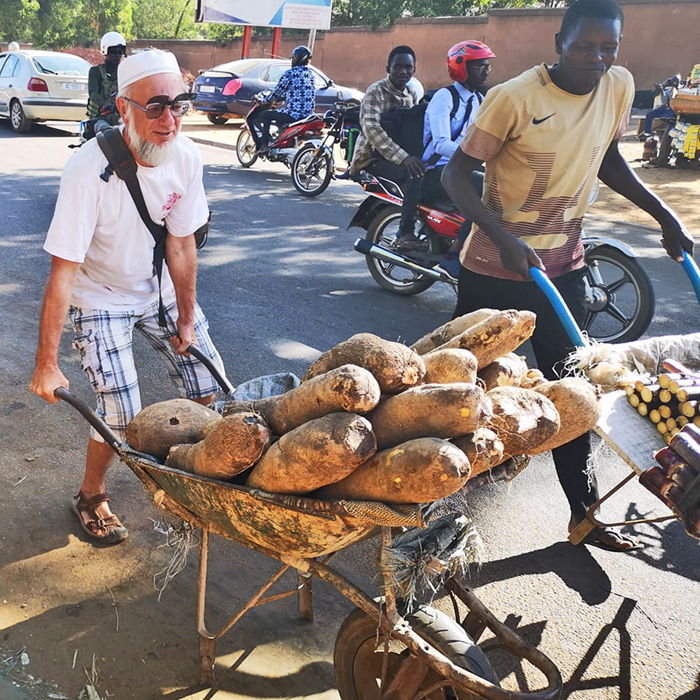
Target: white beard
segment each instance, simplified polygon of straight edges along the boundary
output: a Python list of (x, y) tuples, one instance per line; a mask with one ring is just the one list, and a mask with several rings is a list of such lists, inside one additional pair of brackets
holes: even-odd
[(171, 159), (174, 154), (174, 149), (176, 145), (174, 140), (169, 143), (161, 145), (154, 144), (147, 141), (139, 136), (132, 122), (126, 125), (127, 135), (131, 148), (138, 159), (150, 166), (155, 167), (162, 165)]

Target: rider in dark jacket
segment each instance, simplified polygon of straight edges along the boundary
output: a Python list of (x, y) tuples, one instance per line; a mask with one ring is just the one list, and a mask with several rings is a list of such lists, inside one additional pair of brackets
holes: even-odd
[[(91, 119), (97, 118), (94, 129), (96, 132), (115, 125), (119, 123), (119, 115), (116, 109), (117, 77), (117, 67), (126, 53), (126, 40), (119, 32), (108, 32), (102, 38), (100, 44), (101, 53), (106, 57), (104, 63), (90, 68), (88, 75), (88, 88), (89, 96), (87, 110), (87, 116)], [(113, 112), (107, 115), (102, 115), (102, 109), (108, 105), (114, 107)]]

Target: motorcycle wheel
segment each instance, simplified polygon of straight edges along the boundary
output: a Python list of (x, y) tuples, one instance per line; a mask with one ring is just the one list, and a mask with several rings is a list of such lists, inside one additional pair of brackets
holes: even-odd
[[(368, 255), (365, 260), (373, 279), (384, 289), (398, 295), (409, 296), (423, 292), (433, 285), (435, 280), (430, 279), (420, 274), (376, 259)], [(373, 244), (385, 247), (391, 247), (398, 236), (398, 229), (401, 212), (399, 207), (389, 206), (381, 209), (376, 213), (367, 231), (366, 239)], [(417, 236), (421, 237), (420, 231)]]
[(257, 148), (249, 129), (244, 127), (240, 131), (236, 144), (236, 153), (239, 163), (245, 168), (251, 167), (257, 160), (258, 156), (256, 153)]
[(317, 196), (326, 190), (331, 180), (333, 166), (332, 161), (328, 153), (324, 152), (317, 155), (317, 147), (312, 144), (308, 144), (297, 151), (292, 162), (291, 169), (292, 178), (295, 189), (301, 194), (308, 197)]
[(674, 125), (668, 125), (659, 142), (659, 146), (657, 160), (657, 165), (664, 167), (668, 167), (670, 164), (672, 139), (670, 133)]
[[(380, 700), (382, 693), (381, 680), (385, 648), (380, 635), (378, 643), (376, 620), (356, 608), (343, 622), (336, 638), (334, 653), (334, 665), (338, 690), (342, 700)], [(471, 639), (460, 625), (442, 612), (426, 605), (406, 617), (415, 632), (443, 654), (457, 666), (467, 670), (499, 687), (498, 679), (483, 652)], [(391, 639), (389, 643), (386, 682), (387, 688), (404, 659), (408, 658), (409, 652), (400, 642)], [(476, 700), (476, 696), (466, 690), (438, 687), (424, 697), (428, 700)], [(440, 682), (440, 675), (428, 668), (417, 695)]]
[(586, 274), (591, 290), (591, 297), (586, 304), (587, 314), (582, 328), (592, 338), (603, 343), (620, 343), (636, 340), (645, 332), (652, 320), (655, 310), (655, 295), (651, 281), (647, 273), (636, 259), (630, 257), (616, 248), (604, 245), (587, 250), (584, 255), (586, 264)]

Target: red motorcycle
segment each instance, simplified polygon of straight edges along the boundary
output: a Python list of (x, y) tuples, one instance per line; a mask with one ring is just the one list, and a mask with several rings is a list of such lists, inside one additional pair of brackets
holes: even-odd
[[(347, 228), (358, 227), (367, 231), (366, 237), (356, 239), (354, 249), (365, 255), (368, 268), (375, 281), (383, 288), (396, 294), (407, 296), (421, 293), (437, 282), (445, 282), (457, 292), (457, 279), (444, 267), (443, 257), (455, 239), (464, 219), (450, 201), (425, 201), (419, 205), (417, 235), (428, 242), (428, 251), (406, 253), (396, 246), (403, 195), (398, 183), (362, 172), (357, 179), (369, 195), (361, 204)], [(626, 342), (639, 338), (649, 326), (655, 310), (655, 296), (650, 278), (629, 247), (611, 238), (583, 236), (585, 267), (586, 300), (587, 316), (582, 327), (590, 337), (602, 342)]]
[(273, 162), (282, 162), (289, 168), (297, 152), (309, 139), (321, 137), (324, 126), (324, 119), (316, 114), (312, 114), (305, 118), (285, 125), (280, 131), (274, 123), (271, 127), (270, 141), (267, 153), (259, 155), (252, 133), (253, 128), (259, 135), (259, 130), (253, 119), (257, 114), (273, 107), (269, 100), (271, 91), (265, 91), (254, 96), (254, 104), (245, 119), (245, 125), (241, 128), (236, 145), (236, 153), (239, 163), (246, 168), (250, 167), (260, 158)]

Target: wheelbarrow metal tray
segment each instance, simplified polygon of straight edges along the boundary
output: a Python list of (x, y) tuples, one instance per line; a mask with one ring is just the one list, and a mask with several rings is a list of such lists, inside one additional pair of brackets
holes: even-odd
[(191, 474), (143, 460), (127, 456), (125, 460), (141, 479), (149, 477), (172, 499), (199, 519), (211, 531), (249, 546), (259, 547), (287, 556), (315, 558), (340, 550), (370, 535), (378, 525), (424, 525), (417, 506), (391, 507), (381, 504), (341, 501), (325, 501), (302, 497), (270, 493)]

